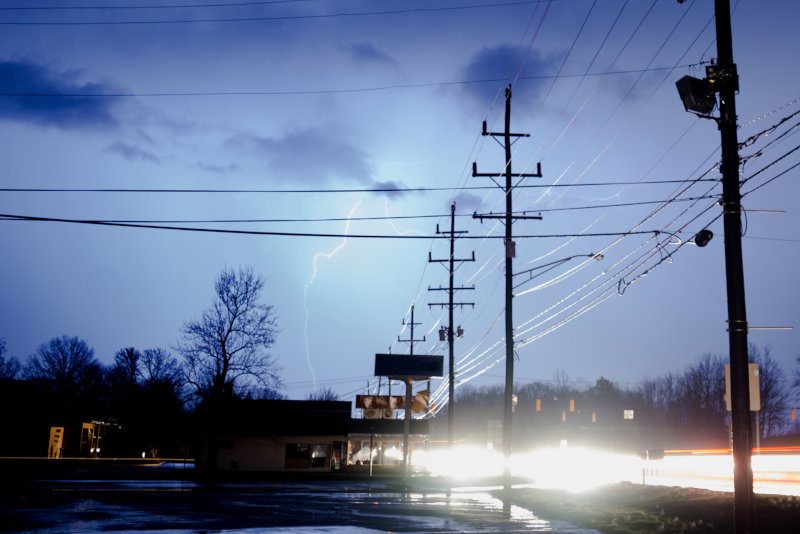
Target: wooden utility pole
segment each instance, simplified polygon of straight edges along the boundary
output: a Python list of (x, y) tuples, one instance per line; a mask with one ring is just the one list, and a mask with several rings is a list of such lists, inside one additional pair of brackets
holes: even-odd
[(732, 38), (729, 0), (715, 0), (715, 11), (717, 42), (717, 71), (713, 73), (712, 85), (719, 94), (719, 127), (721, 136), (723, 196), (722, 200), (727, 290), (728, 324), (731, 377), (732, 437), (734, 468), (734, 529), (737, 534), (755, 533), (753, 484), (751, 462), (753, 440), (752, 435), (749, 390), (748, 355), (748, 326), (746, 315), (745, 290), (743, 268), (741, 212), (741, 195), (739, 177), (740, 160), (738, 143), (735, 98), (738, 87), (738, 74), (733, 59)]
[[(412, 398), (413, 379), (405, 379), (405, 386), (404, 426), (403, 451), (403, 475), (404, 483), (406, 486), (408, 482), (409, 464), (409, 444)], [(420, 340), (414, 338), (414, 328), (422, 323), (414, 322), (414, 305), (412, 305), (410, 322), (407, 324), (403, 318), (403, 325), (409, 324), (410, 328), (410, 337), (406, 340), (402, 340), (398, 335), (398, 342), (408, 342), (410, 347), (410, 355), (414, 356), (414, 343), (418, 341), (425, 342), (425, 336)]]
[(448, 263), (449, 287), (428, 288), (429, 291), (448, 291), (448, 303), (438, 302), (428, 303), (429, 307), (439, 306), (448, 308), (448, 318), (447, 337), (449, 358), (448, 365), (448, 448), (452, 450), (454, 431), (455, 372), (454, 365), (454, 307), (474, 306), (474, 302), (454, 302), (454, 292), (464, 290), (475, 290), (474, 286), (466, 287), (454, 287), (455, 262), (475, 262), (474, 250), (470, 259), (455, 259), (455, 236), (468, 232), (455, 230), (455, 212), (456, 206), (454, 202), (451, 206), (450, 231), (441, 232), (437, 224), (436, 234), (449, 234), (450, 248), (449, 259), (433, 259), (429, 251), (429, 262)]
[[(513, 240), (512, 224), (515, 220), (526, 219), (542, 220), (542, 216), (513, 215), (512, 202), (513, 178), (541, 177), (541, 164), (537, 164), (537, 173), (512, 173), (511, 138), (531, 137), (524, 133), (511, 133), (510, 129), (511, 107), (511, 86), (505, 90), (505, 126), (503, 132), (489, 132), (484, 120), (482, 136), (502, 137), (505, 154), (505, 187), (498, 185), (504, 191), (506, 198), (506, 210), (504, 215), (482, 214), (473, 214), (474, 219), (499, 219), (505, 222), (505, 237), (504, 241), (506, 254), (505, 271), (505, 353), (505, 383), (503, 429), (503, 449), (506, 460), (504, 474), (504, 487), (506, 491), (511, 487), (511, 476), (509, 462), (512, 452), (512, 416), (514, 350), (513, 335), (513, 259), (515, 255), (515, 244)], [(503, 173), (477, 173), (477, 164), (473, 163), (473, 177), (488, 177), (493, 179)]]

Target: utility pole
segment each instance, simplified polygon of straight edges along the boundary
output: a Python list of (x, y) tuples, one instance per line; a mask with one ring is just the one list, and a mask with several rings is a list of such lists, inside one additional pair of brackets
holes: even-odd
[[(514, 361), (513, 326), (513, 259), (515, 255), (515, 244), (513, 240), (512, 223), (516, 220), (530, 219), (541, 220), (542, 216), (513, 215), (512, 202), (513, 183), (511, 178), (541, 177), (541, 164), (537, 163), (537, 173), (512, 173), (512, 138), (530, 137), (530, 134), (510, 132), (511, 107), (511, 85), (505, 90), (505, 126), (503, 132), (488, 132), (486, 121), (483, 122), (482, 136), (502, 137), (505, 154), (505, 187), (495, 182), (504, 192), (506, 197), (506, 211), (504, 215), (484, 214), (473, 214), (474, 219), (499, 219), (505, 222), (505, 237), (504, 241), (506, 254), (505, 271), (505, 353), (505, 382), (503, 432), (503, 448), (506, 461), (504, 472), (504, 488), (507, 492), (511, 486), (510, 459), (512, 452), (513, 371)], [(488, 177), (493, 179), (503, 173), (478, 173), (477, 164), (473, 163), (473, 177)]]
[[(412, 394), (413, 380), (406, 378), (405, 383), (404, 422), (403, 459), (403, 475), (404, 485), (408, 486), (409, 460), (409, 442), (412, 400)], [(414, 343), (418, 341), (425, 342), (425, 336), (420, 340), (414, 338), (414, 328), (422, 323), (414, 322), (414, 305), (412, 305), (410, 322), (407, 324), (403, 318), (403, 325), (409, 324), (410, 328), (410, 337), (406, 340), (402, 340), (398, 335), (398, 342), (408, 342), (410, 346), (410, 355), (413, 356)]]
[(454, 248), (456, 235), (467, 233), (466, 231), (455, 231), (455, 203), (451, 204), (450, 231), (441, 232), (437, 223), (436, 234), (449, 234), (450, 248), (449, 259), (433, 259), (429, 251), (429, 262), (448, 263), (449, 283), (448, 288), (439, 287), (435, 288), (428, 287), (428, 291), (448, 291), (448, 303), (438, 302), (428, 303), (429, 307), (438, 306), (448, 308), (448, 326), (446, 331), (447, 335), (449, 359), (448, 382), (448, 449), (452, 449), (454, 432), (455, 371), (454, 366), (454, 307), (474, 306), (474, 302), (454, 302), (454, 292), (464, 290), (475, 290), (474, 286), (468, 287), (454, 287), (455, 262), (475, 262), (474, 250), (470, 259), (458, 259), (454, 257), (455, 252)]
[(398, 335), (398, 342), (404, 342), (409, 343), (410, 349), (409, 355), (414, 355), (414, 342), (425, 342), (425, 335), (421, 340), (414, 337), (414, 332), (415, 326), (419, 326), (421, 323), (414, 322), (414, 312), (415, 306), (412, 304), (410, 314), (410, 322), (406, 323), (405, 318), (402, 320), (402, 324), (410, 327), (410, 335), (409, 339), (401, 339)]
[[(721, 138), (721, 169), (723, 190), (722, 197), (728, 318), (729, 356), (730, 360), (731, 436), (734, 467), (734, 530), (736, 534), (751, 534), (755, 532), (755, 513), (751, 461), (753, 442), (750, 401), (748, 359), (748, 330), (743, 269), (740, 178), (739, 172), (740, 164), (735, 97), (739, 87), (737, 69), (733, 59), (730, 0), (714, 0), (717, 49), (717, 62), (706, 67), (706, 78), (701, 80), (687, 75), (675, 82), (686, 110), (717, 122)], [(707, 228), (698, 232), (695, 241), (698, 246), (704, 246), (713, 235)], [(716, 93), (719, 93), (719, 118), (710, 114), (717, 104)]]
[(741, 195), (739, 177), (739, 155), (735, 95), (738, 90), (738, 76), (733, 58), (732, 37), (729, 0), (715, 0), (715, 11), (717, 46), (717, 72), (714, 77), (719, 95), (719, 126), (721, 137), (723, 196), (722, 200), (727, 290), (728, 324), (731, 376), (732, 438), (734, 466), (734, 529), (737, 534), (755, 533), (753, 484), (751, 464), (752, 436), (749, 391), (748, 354), (748, 325), (746, 317), (746, 310), (741, 231)]

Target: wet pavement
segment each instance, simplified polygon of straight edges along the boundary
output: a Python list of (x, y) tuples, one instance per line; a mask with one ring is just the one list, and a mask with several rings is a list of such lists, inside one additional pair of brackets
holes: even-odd
[(243, 534), (270, 533), (343, 534), (369, 534), (379, 532), (412, 532), (429, 533), (548, 532), (586, 534), (596, 532), (561, 522), (549, 522), (536, 517), (535, 512), (516, 506), (506, 507), (485, 488), (466, 488), (454, 490), (450, 497), (438, 490), (405, 493), (393, 490), (391, 483), (368, 480), (330, 480), (312, 481), (278, 481), (216, 484), (208, 486), (185, 480), (42, 480), (3, 486), (0, 492), (0, 532), (32, 532), (41, 534), (79, 532), (156, 532), (163, 533), (218, 532)]

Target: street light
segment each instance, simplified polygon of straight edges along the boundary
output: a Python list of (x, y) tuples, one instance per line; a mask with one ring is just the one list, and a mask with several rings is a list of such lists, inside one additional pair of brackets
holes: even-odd
[(706, 246), (710, 241), (713, 237), (713, 233), (707, 229), (702, 229), (695, 235), (694, 240), (695, 245), (702, 248)]
[(575, 255), (560, 259), (519, 272), (512, 275), (514, 277), (526, 274), (530, 277), (512, 287), (516, 289), (522, 285), (554, 269), (560, 265), (575, 258), (591, 258), (599, 261), (603, 259), (604, 255), (601, 253), (591, 253), (587, 254), (583, 254)]
[(699, 79), (688, 75), (681, 78), (676, 82), (676, 86), (686, 111), (703, 115), (707, 115), (711, 113), (716, 105), (716, 97), (710, 88), (710, 84), (708, 79)]

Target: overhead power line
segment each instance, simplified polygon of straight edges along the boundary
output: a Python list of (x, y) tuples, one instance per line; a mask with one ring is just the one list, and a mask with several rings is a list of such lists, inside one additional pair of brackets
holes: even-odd
[[(263, 223), (302, 223), (335, 222), (379, 221), (406, 220), (438, 219), (448, 215), (446, 214), (414, 214), (412, 215), (376, 216), (342, 217), (292, 218), (260, 218), (238, 219), (97, 219), (83, 219), (107, 223), (156, 224), (240, 224)], [(513, 212), (516, 213), (534, 213), (627, 207), (689, 201), (711, 198), (718, 198), (720, 195), (705, 195), (707, 196), (650, 201), (578, 206), (559, 208), (550, 208), (537, 211)], [(455, 217), (473, 219), (473, 213), (455, 214)], [(3, 219), (7, 220), (18, 220), (16, 219)]]
[(197, 8), (215, 8), (248, 7), (279, 4), (286, 4), (315, 1), (317, 0), (264, 0), (257, 1), (226, 3), (195, 3), (173, 4), (160, 4), (118, 5), (88, 5), (66, 6), (45, 5), (41, 6), (22, 6), (0, 7), (0, 11), (68, 11), (91, 10), (135, 10), (168, 9)]
[[(179, 188), (12, 188), (0, 188), (0, 192), (35, 193), (183, 193), (221, 194), (225, 193), (236, 194), (254, 193), (265, 194), (295, 194), (358, 193), (404, 193), (496, 189), (496, 186), (465, 186), (461, 187), (376, 187), (354, 188), (320, 188), (298, 189), (201, 189)], [(514, 186), (518, 188), (589, 187), (617, 186), (622, 185), (646, 185), (673, 184), (702, 181), (718, 183), (719, 179), (702, 179), (700, 180), (658, 180), (635, 182), (616, 181), (573, 184), (529, 184)]]
[[(154, 92), (109, 92), (105, 93), (91, 92), (80, 93), (24, 91), (18, 92), (0, 92), (0, 96), (7, 97), (34, 98), (139, 98), (162, 97), (198, 97), (221, 96), (292, 96), (375, 92), (402, 89), (507, 82), (511, 78), (486, 78), (486, 79), (439, 81), (399, 84), (354, 88), (298, 90), (266, 90), (244, 91), (176, 91)], [(561, 79), (633, 74), (656, 71), (671, 70), (672, 66), (637, 69), (619, 70), (589, 73), (519, 76), (516, 80), (532, 80)], [(701, 64), (700, 63), (683, 65), (681, 67), (694, 67)]]
[(76, 21), (1, 21), (0, 25), (11, 26), (72, 26), (149, 25), (178, 24), (211, 23), (269, 22), (284, 21), (375, 16), (398, 15), (406, 14), (444, 12), (518, 6), (540, 4), (549, 0), (524, 0), (512, 2), (436, 7), (411, 8), (377, 11), (345, 12), (322, 14), (310, 14), (250, 17), (178, 19), (144, 20)]
[[(110, 222), (99, 220), (32, 216), (16, 214), (0, 213), (0, 218), (12, 221), (41, 222), (51, 222), (118, 227), (195, 232), (208, 233), (270, 236), (299, 237), (341, 238), (356, 239), (391, 239), (395, 240), (412, 239), (447, 239), (446, 235), (414, 235), (380, 234), (327, 233), (307, 232), (266, 231), (231, 229), (205, 228), (114, 222)], [(659, 230), (644, 230), (640, 231), (584, 233), (580, 234), (534, 234), (514, 236), (520, 238), (553, 238), (576, 237), (602, 237), (641, 234), (653, 234), (658, 235), (665, 232)], [(458, 239), (503, 239), (503, 236), (495, 235), (469, 236), (465, 235)]]

